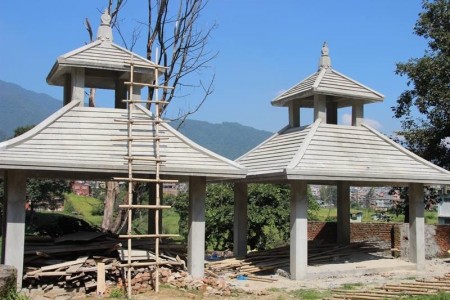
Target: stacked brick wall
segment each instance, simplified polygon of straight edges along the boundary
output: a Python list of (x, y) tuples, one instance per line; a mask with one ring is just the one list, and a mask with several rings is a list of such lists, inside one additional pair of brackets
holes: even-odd
[(440, 249), (440, 251), (439, 255), (442, 256), (448, 257), (449, 256), (450, 244), (450, 225), (436, 225), (435, 236), (435, 240)]
[[(407, 255), (408, 243), (408, 224), (392, 223), (350, 223), (350, 236), (352, 242), (369, 241), (385, 243), (386, 247), (395, 248), (401, 250), (403, 256)], [(427, 257), (436, 257), (449, 256), (448, 250), (450, 250), (450, 225), (426, 225), (426, 249)], [(332, 243), (336, 242), (337, 222), (313, 222), (308, 222), (308, 240), (318, 240)]]

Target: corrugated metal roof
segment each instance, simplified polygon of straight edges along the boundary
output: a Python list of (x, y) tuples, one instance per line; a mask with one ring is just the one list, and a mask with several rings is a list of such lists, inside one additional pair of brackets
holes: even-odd
[(275, 175), (282, 179), (298, 179), (324, 181), (330, 180), (343, 181), (361, 181), (396, 182), (405, 183), (412, 182), (444, 184), (450, 184), (450, 173), (410, 152), (373, 129), (365, 125), (361, 127), (323, 124), (319, 120), (312, 125), (300, 128), (283, 130), (237, 160), (240, 164), (248, 169), (247, 179), (256, 180), (260, 177), (270, 177)]
[[(107, 108), (86, 108), (77, 106), (78, 102), (72, 102), (23, 135), (0, 144), (0, 169), (16, 169), (107, 173), (127, 173), (127, 164), (124, 158), (127, 154), (127, 146), (126, 141), (118, 141), (112, 139), (127, 136), (127, 125), (113, 120), (127, 118), (127, 110)], [(216, 178), (243, 177), (246, 172), (241, 166), (202, 147), (191, 141), (167, 124), (163, 123), (160, 128), (161, 143), (160, 152), (162, 157), (165, 161), (161, 169), (161, 175), (187, 175), (212, 177)], [(154, 146), (153, 141), (134, 141), (133, 146), (133, 155), (154, 156)], [(145, 125), (134, 125), (133, 133), (139, 137), (153, 137), (152, 125)], [(141, 162), (135, 164), (135, 170), (140, 173), (150, 174), (154, 172), (154, 162)], [(145, 120), (151, 119), (151, 112), (140, 106), (134, 118)]]
[(315, 73), (309, 76), (293, 87), (274, 99), (271, 103), (275, 106), (285, 106), (289, 101), (308, 98), (315, 94), (319, 94), (356, 99), (360, 100), (366, 103), (382, 101), (385, 97), (383, 95), (352, 79), (330, 68), (322, 68)]

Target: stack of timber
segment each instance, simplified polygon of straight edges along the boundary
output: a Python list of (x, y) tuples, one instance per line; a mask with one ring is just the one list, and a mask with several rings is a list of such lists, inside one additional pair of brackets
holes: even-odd
[(387, 284), (381, 287), (369, 290), (368, 289), (352, 290), (343, 290), (337, 289), (333, 290), (333, 295), (329, 299), (347, 299), (351, 300), (362, 299), (372, 300), (383, 299), (402, 299), (415, 296), (434, 295), (441, 293), (448, 294), (447, 298), (450, 298), (450, 273), (430, 279), (419, 279), (412, 282), (403, 282), (399, 284)]
[[(288, 246), (273, 249), (248, 253), (244, 258), (231, 258), (207, 263), (207, 269), (215, 274), (227, 274), (233, 276), (244, 275), (248, 275), (260, 273), (272, 273), (278, 269), (285, 269), (289, 267), (290, 250)], [(368, 243), (353, 243), (349, 245), (343, 246), (332, 244), (316, 244), (310, 243), (308, 246), (309, 250), (308, 257), (308, 264), (313, 265), (335, 262), (344, 259), (357, 253), (366, 252), (376, 252), (381, 250)]]
[[(41, 289), (47, 292), (55, 287), (63, 288), (69, 291), (74, 290), (104, 294), (107, 286), (123, 286), (124, 282), (122, 264), (127, 261), (129, 254), (136, 265), (132, 271), (133, 293), (138, 293), (153, 289), (154, 284), (156, 267), (152, 264), (155, 260), (155, 255), (151, 250), (154, 246), (150, 241), (140, 240), (134, 242), (132, 253), (122, 248), (123, 241), (114, 236), (99, 232), (78, 232), (54, 238), (30, 236), (26, 238), (24, 262), (25, 266), (23, 286), (32, 289)], [(183, 244), (165, 241), (161, 245), (159, 265), (170, 267), (170, 273), (185, 272), (185, 248)], [(167, 272), (160, 274), (160, 278), (169, 277)], [(147, 265), (150, 261), (150, 266), (139, 266), (142, 262)], [(178, 279), (181, 276), (175, 275)]]

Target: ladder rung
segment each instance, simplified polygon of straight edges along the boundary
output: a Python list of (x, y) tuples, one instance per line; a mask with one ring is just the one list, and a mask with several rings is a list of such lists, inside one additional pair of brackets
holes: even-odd
[(167, 160), (160, 159), (154, 158), (156, 157), (146, 156), (124, 156), (124, 159), (132, 161), (132, 160), (149, 161), (160, 162), (164, 162)]
[(156, 238), (176, 237), (180, 237), (179, 236), (178, 234), (140, 234), (142, 235), (136, 234), (138, 235), (119, 235), (119, 238)]
[(130, 137), (132, 138), (124, 137), (118, 138), (120, 137), (116, 138), (113, 138), (110, 140), (115, 141), (134, 141), (132, 140), (139, 141), (147, 141), (162, 140), (166, 140), (170, 138), (166, 137)]
[(152, 119), (142, 120), (130, 119), (132, 120), (127, 119), (123, 118), (125, 119), (114, 119), (114, 121), (123, 123), (140, 124), (146, 125), (147, 124), (164, 123), (165, 123), (165, 121), (161, 119), (157, 119), (151, 120)]
[(124, 204), (126, 205), (119, 205), (119, 208), (127, 208), (134, 209), (132, 208), (150, 209), (170, 209), (171, 207), (172, 206), (164, 205), (128, 205)]
[(120, 177), (114, 177), (113, 180), (118, 181), (132, 181), (141, 182), (160, 183), (176, 183), (179, 181), (177, 180), (159, 179), (154, 179), (138, 178)]
[(129, 264), (127, 263), (120, 264), (117, 266), (122, 267), (139, 267), (144, 266), (163, 265), (181, 265), (185, 264), (183, 262), (165, 261), (161, 261), (157, 263), (155, 262), (137, 262)]
[(170, 103), (168, 101), (152, 100), (143, 100), (141, 99), (137, 100), (129, 99), (125, 99), (121, 101), (127, 103), (141, 103), (145, 104), (149, 103), (154, 104), (166, 104)]
[[(129, 64), (136, 68), (151, 69), (163, 69), (165, 70), (169, 68), (168, 67), (156, 64), (151, 67), (153, 68), (148, 68), (150, 67), (146, 64), (142, 63), (138, 61), (137, 62), (128, 60), (123, 60), (124, 65), (125, 64)], [(166, 71), (162, 71), (164, 72)]]
[(165, 89), (174, 89), (174, 87), (169, 86), (157, 85), (149, 83), (145, 83), (129, 82), (128, 81), (123, 83), (126, 85), (143, 86), (147, 87), (151, 87)]

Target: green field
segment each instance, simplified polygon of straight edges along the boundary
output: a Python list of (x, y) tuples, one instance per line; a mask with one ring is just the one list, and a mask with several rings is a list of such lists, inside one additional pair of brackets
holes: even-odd
[[(337, 207), (323, 208), (323, 207), (316, 213), (318, 217), (318, 221), (336, 221), (337, 217)], [(351, 213), (363, 212), (363, 217), (362, 222), (385, 222), (381, 221), (372, 220), (372, 215), (376, 213), (374, 210), (367, 209), (363, 209), (359, 210), (351, 209)], [(439, 223), (437, 217), (437, 212), (433, 211), (425, 211), (425, 223), (431, 225)], [(404, 216), (405, 215), (401, 214), (397, 216), (395, 214), (387, 213), (390, 218), (390, 222), (402, 223), (404, 220)]]

